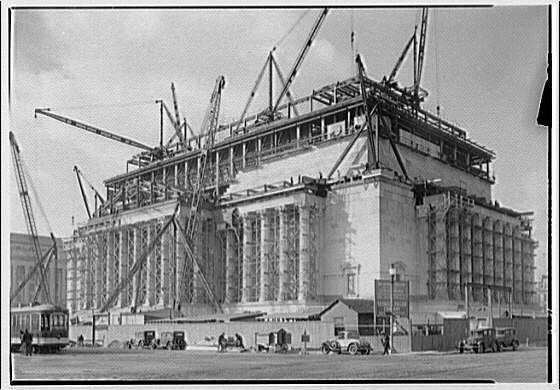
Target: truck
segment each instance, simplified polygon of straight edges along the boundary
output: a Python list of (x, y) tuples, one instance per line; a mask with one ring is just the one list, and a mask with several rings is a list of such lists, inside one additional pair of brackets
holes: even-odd
[(370, 354), (372, 350), (371, 344), (367, 341), (360, 339), (357, 331), (339, 331), (335, 339), (328, 340), (322, 343), (321, 350), (323, 354), (335, 353), (339, 354), (344, 353), (348, 353), (351, 355), (356, 355), (357, 353), (366, 354)]

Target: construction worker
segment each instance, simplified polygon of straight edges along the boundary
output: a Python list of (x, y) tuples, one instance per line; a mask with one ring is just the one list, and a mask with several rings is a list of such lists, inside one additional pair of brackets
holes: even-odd
[(28, 331), (27, 329), (26, 329), (23, 336), (25, 348), (25, 355), (27, 356), (31, 356), (32, 354), (32, 336)]
[(224, 331), (219, 337), (218, 340), (218, 352), (225, 352), (227, 345), (227, 341), (226, 336)]
[(245, 349), (242, 336), (240, 334), (236, 333), (235, 335), (236, 345), (237, 346), (241, 348), (242, 350)]
[(390, 355), (390, 338), (388, 334), (385, 334), (383, 341), (384, 350), (383, 355)]
[(23, 331), (21, 329), (20, 331), (20, 338), (21, 352), (26, 355), (27, 355), (27, 351), (26, 349), (27, 347), (25, 341), (25, 336)]

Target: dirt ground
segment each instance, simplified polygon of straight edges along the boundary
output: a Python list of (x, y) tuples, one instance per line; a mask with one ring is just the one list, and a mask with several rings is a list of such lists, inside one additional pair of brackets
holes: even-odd
[(17, 353), (12, 355), (12, 380), (19, 380), (163, 380), (167, 381), (212, 380), (333, 380), (340, 379), (381, 380), (412, 380), (419, 379), (438, 380), (487, 379), (499, 382), (545, 382), (547, 370), (547, 350), (543, 347), (530, 347), (514, 351), (478, 354), (436, 353), (415, 353), (386, 356), (376, 353), (368, 356), (324, 355), (317, 353), (306, 355), (291, 354), (239, 353), (231, 352), (146, 350), (72, 349), (56, 354), (27, 357)]

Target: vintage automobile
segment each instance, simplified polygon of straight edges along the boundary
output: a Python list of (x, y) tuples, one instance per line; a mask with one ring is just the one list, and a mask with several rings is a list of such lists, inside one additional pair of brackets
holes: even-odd
[(504, 348), (512, 348), (514, 351), (518, 349), (519, 345), (519, 341), (516, 336), (516, 328), (506, 327), (504, 328), (496, 328), (496, 340), (498, 344), (498, 351), (500, 351)]
[(357, 332), (349, 331), (340, 331), (335, 339), (329, 340), (322, 343), (321, 350), (323, 354), (327, 354), (331, 352), (339, 354), (347, 352), (352, 355), (356, 355), (358, 352), (362, 354), (370, 354), (372, 350), (372, 346), (369, 342), (359, 339), (359, 335)]
[(496, 338), (496, 329), (491, 327), (475, 329), (470, 332), (470, 336), (465, 340), (461, 340), (458, 346), (459, 351), (471, 351), (477, 353), (483, 353), (490, 349), (494, 352), (499, 351), (499, 347)]
[(151, 330), (141, 331), (135, 333), (135, 339), (131, 340), (131, 344), (137, 348), (153, 348), (153, 349), (157, 348), (156, 340), (155, 335), (155, 331)]
[(157, 344), (158, 348), (162, 348), (174, 350), (179, 349), (177, 350), (182, 350), (186, 349), (185, 331), (166, 331), (161, 333), (161, 338), (157, 340)]

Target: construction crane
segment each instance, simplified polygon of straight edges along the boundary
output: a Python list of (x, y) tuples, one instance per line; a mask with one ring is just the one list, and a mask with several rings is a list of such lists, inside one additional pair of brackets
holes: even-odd
[(287, 79), (280, 93), (277, 98), (276, 102), (272, 108), (271, 112), (269, 113), (271, 118), (274, 118), (274, 115), (280, 104), (282, 100), (286, 95), (298, 72), (302, 64), (304, 59), (310, 48), (328, 12), (328, 8), (324, 8), (319, 15), (314, 24), (307, 38), (304, 46), (303, 46), (294, 63)]
[(38, 114), (52, 118), (61, 122), (84, 130), (131, 146), (148, 151), (153, 152), (157, 149), (147, 145), (123, 136), (118, 135), (99, 128), (94, 126), (89, 125), (83, 122), (57, 114), (53, 113), (48, 107), (43, 109), (35, 109), (35, 118)]
[(386, 79), (384, 78), (383, 82), (389, 84), (393, 83), (396, 76), (405, 59), (406, 55), (407, 55), (409, 50), (416, 38), (416, 28), (414, 32), (414, 33), (406, 44), (404, 49), (399, 57), (390, 74)]
[(417, 64), (415, 64), (415, 75), (413, 89), (414, 102), (418, 107), (420, 102), (426, 96), (420, 96), (420, 86), (422, 74), (424, 58), (425, 54), (425, 48), (427, 31), (428, 13), (428, 7), (423, 7), (422, 10), (419, 42), (417, 58)]
[(98, 208), (98, 200), (100, 206), (106, 202), (102, 196), (97, 190), (87, 179), (81, 170), (80, 170), (76, 164), (73, 169), (76, 175), (77, 179), (88, 216), (89, 220), (93, 217), (90, 209), (88, 200), (84, 188), (83, 181), (88, 185), (93, 192), (95, 201), (94, 210), (95, 212)]
[[(269, 72), (269, 105), (267, 109), (259, 115), (259, 118), (263, 117), (270, 119), (270, 113), (272, 109), (273, 99), (272, 97), (273, 93), (273, 87), (272, 82), (273, 78), (273, 74), (272, 70), (275, 69), (278, 77), (282, 84), (282, 88), (287, 84), (273, 53), (276, 48), (273, 48), (269, 53), (265, 62), (250, 93), (250, 95), (244, 107), (243, 111), (237, 124), (236, 131), (239, 129), (248, 110), (255, 96), (266, 69), (268, 68)], [(293, 96), (288, 88), (286, 95), (292, 105), (295, 115), (299, 115), (296, 107), (295, 106)]]
[[(187, 221), (182, 235), (186, 240), (185, 244), (189, 244), (193, 242), (200, 212), (200, 203), (208, 185), (209, 179), (213, 172), (208, 172), (208, 161), (215, 144), (215, 135), (218, 125), (221, 96), (222, 91), (225, 85), (225, 78), (221, 76), (217, 78), (213, 92), (210, 100), (210, 104), (203, 121), (200, 133), (205, 135), (205, 142), (202, 147), (197, 180), (194, 187), (194, 192), (190, 198)], [(210, 299), (217, 308), (222, 311), (221, 307), (217, 301), (212, 290), (208, 284), (199, 265), (194, 256), (188, 256), (193, 264), (196, 272), (201, 280)], [(184, 295), (187, 291), (187, 281), (184, 276), (181, 290)], [(185, 263), (182, 275), (186, 275), (188, 262)], [(215, 176), (216, 186), (218, 185), (218, 175)], [(178, 224), (181, 229), (182, 231), (182, 225)]]
[[(200, 280), (212, 304), (222, 313), (222, 309), (210, 285), (207, 281), (192, 248), (192, 244), (199, 215), (199, 206), (204, 193), (207, 187), (208, 177), (208, 160), (215, 143), (215, 134), (217, 129), (221, 97), (221, 93), (225, 83), (224, 77), (220, 76), (217, 80), (201, 130), (201, 134), (204, 134), (206, 142), (201, 150), (199, 174), (194, 184), (195, 190), (190, 194), (186, 194), (178, 199), (174, 212), (166, 221), (156, 236), (152, 239), (143, 253), (139, 256), (137, 261), (133, 264), (126, 278), (121, 281), (107, 299), (101, 308), (101, 312), (106, 312), (116, 300), (123, 289), (131, 283), (135, 275), (142, 270), (149, 255), (154, 249), (164, 233), (171, 225), (175, 226), (180, 233), (180, 241), (185, 250), (187, 258), (184, 271), (182, 275), (186, 275), (185, 271), (189, 263), (193, 265), (194, 273)], [(189, 204), (187, 222), (185, 226), (179, 220), (177, 216), (179, 209), (183, 202)], [(141, 284), (137, 283), (133, 307), (137, 309)], [(184, 276), (180, 286), (184, 294), (187, 288), (187, 281)], [(185, 200), (185, 196), (191, 198)]]
[(41, 249), (38, 236), (34, 214), (33, 212), (26, 179), (24, 172), (20, 149), (13, 132), (9, 132), (9, 137), (19, 194), (28, 233), (31, 239), (33, 252), (35, 259), (35, 264), (31, 271), (24, 280), (15, 290), (11, 297), (12, 301), (16, 297), (38, 270), (40, 277), (40, 285), (42, 290), (45, 303), (51, 303), (51, 297), (49, 291), (45, 270), (43, 266), (43, 261), (45, 257), (41, 253)]
[[(368, 154), (368, 169), (379, 167), (379, 129), (377, 126), (375, 133), (371, 118), (379, 109), (379, 101), (372, 108), (368, 97), (368, 93), (365, 82), (366, 75), (364, 66), (360, 56), (358, 53), (356, 60), (362, 98), (362, 108), (365, 116), (366, 122), (347, 145), (344, 151), (338, 158), (328, 174), (326, 179), (330, 179), (336, 171), (348, 153), (362, 133), (367, 130)], [(394, 154), (406, 180), (409, 179), (403, 160), (390, 134), (387, 134)]]

